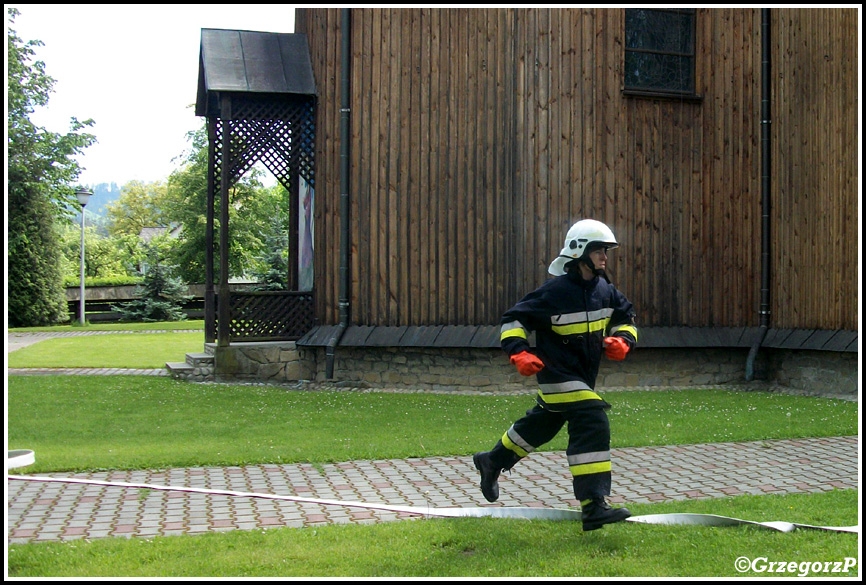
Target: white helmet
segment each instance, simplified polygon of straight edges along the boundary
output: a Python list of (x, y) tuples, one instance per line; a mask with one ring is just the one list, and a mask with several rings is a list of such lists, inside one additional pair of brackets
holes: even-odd
[(574, 260), (583, 258), (590, 247), (594, 245), (601, 245), (607, 248), (616, 248), (618, 244), (611, 229), (603, 223), (592, 219), (585, 219), (577, 222), (571, 226), (566, 235), (564, 246), (560, 254), (550, 265), (548, 271), (551, 275), (558, 276), (566, 274), (565, 265)]

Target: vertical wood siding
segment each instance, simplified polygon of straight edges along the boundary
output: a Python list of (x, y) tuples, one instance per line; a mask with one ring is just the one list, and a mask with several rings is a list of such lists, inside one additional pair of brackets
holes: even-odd
[[(633, 98), (622, 95), (624, 11), (620, 9), (356, 9), (352, 10), (351, 107), (351, 319), (359, 325), (476, 325), (497, 323), (502, 312), (543, 281), (571, 223), (585, 216), (609, 223), (621, 244), (610, 258), (612, 279), (636, 305), (640, 324), (655, 326), (754, 326), (759, 323), (761, 210), (760, 151), (761, 30), (759, 9), (698, 9), (697, 22), (697, 89), (701, 102)], [(772, 326), (856, 329), (857, 266), (856, 177), (856, 11), (852, 10), (773, 10), (773, 251)], [(316, 312), (324, 324), (337, 322), (339, 246), (339, 9), (298, 9), (295, 30), (308, 34), (319, 95), (316, 203)], [(828, 247), (830, 267), (816, 253)]]
[(799, 10), (773, 9), (773, 92), (777, 97), (773, 105), (773, 158), (774, 204), (771, 218), (774, 228), (772, 264), (773, 268), (772, 321), (782, 327), (857, 329), (858, 267), (858, 133), (858, 114), (857, 11), (853, 9)]

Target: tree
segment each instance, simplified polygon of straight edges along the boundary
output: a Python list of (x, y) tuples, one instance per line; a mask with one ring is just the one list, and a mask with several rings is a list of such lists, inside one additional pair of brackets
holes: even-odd
[(137, 235), (132, 235), (125, 234), (112, 237), (112, 241), (116, 245), (119, 257), (128, 275), (135, 275), (144, 272), (144, 268), (147, 262), (147, 254), (144, 241)]
[(148, 253), (149, 264), (142, 283), (138, 288), (139, 298), (122, 306), (112, 307), (121, 314), (123, 320), (151, 322), (156, 321), (174, 321), (185, 320), (186, 316), (182, 309), (182, 303), (189, 300), (191, 296), (185, 294), (186, 288), (182, 281), (173, 275), (171, 267), (167, 266), (161, 258), (157, 246), (148, 246)]
[(7, 292), (8, 298), (8, 321), (10, 326), (15, 327), (46, 325), (68, 320), (67, 306), (63, 284), (63, 267), (59, 236), (53, 218), (54, 209), (46, 197), (36, 189), (25, 185), (14, 188), (10, 185), (9, 191), (8, 270)]
[[(85, 229), (85, 277), (98, 277), (127, 276), (127, 271), (124, 263), (126, 259), (119, 238), (108, 238), (100, 236), (97, 229), (88, 225)], [(80, 279), (80, 226), (69, 224), (61, 229), (62, 248), (65, 259), (65, 268), (64, 277), (74, 276), (75, 280)]]
[(254, 285), (250, 290), (269, 291), (283, 291), (288, 289), (288, 236), (283, 227), (283, 219), (276, 215), (272, 221), (270, 233), (264, 237), (264, 255), (258, 258), (258, 264), (251, 274), (258, 284)]
[(113, 236), (122, 235), (138, 236), (144, 227), (165, 227), (167, 223), (164, 218), (163, 210), (166, 193), (166, 184), (161, 181), (147, 183), (135, 180), (127, 183), (121, 189), (121, 193), (118, 199), (106, 205), (107, 216), (109, 220), (108, 232)]
[(19, 11), (8, 7), (7, 46), (8, 57), (7, 82), (7, 120), (8, 258), (8, 319), (11, 326), (43, 325), (68, 320), (65, 293), (62, 284), (63, 262), (57, 225), (79, 207), (75, 201), (73, 183), (80, 174), (80, 167), (72, 158), (94, 142), (96, 137), (82, 131), (94, 121), (80, 122), (73, 116), (68, 134), (57, 134), (36, 126), (29, 119), (35, 108), (47, 105), (55, 80), (47, 75), (44, 62), (34, 60), (34, 48), (43, 45), (40, 41), (23, 42), (11, 27)]

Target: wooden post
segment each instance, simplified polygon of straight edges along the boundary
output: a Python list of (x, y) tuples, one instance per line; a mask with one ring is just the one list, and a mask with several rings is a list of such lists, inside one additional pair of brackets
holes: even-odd
[[(299, 291), (299, 263), (300, 259), (298, 237), (300, 216), (299, 207), (299, 197), (300, 193), (299, 184), (300, 177), (299, 156), (290, 156), (289, 165), (289, 183), (288, 187), (289, 197), (289, 217), (288, 244), (288, 260), (287, 291)], [(297, 136), (295, 131), (292, 136)], [(293, 151), (298, 147), (293, 146)], [(296, 131), (297, 127), (292, 129)]]
[(221, 117), (223, 121), (221, 141), (222, 156), (221, 161), (220, 198), (220, 279), (218, 293), (218, 347), (224, 347), (229, 345), (230, 337), (230, 295), (228, 286), (229, 272), (229, 193), (231, 138), (231, 96), (221, 95)]
[(205, 279), (205, 342), (210, 343), (215, 342), (215, 317), (214, 274), (214, 255), (215, 183), (216, 143), (218, 138), (216, 131), (216, 117), (207, 117), (208, 145), (208, 166), (206, 212)]

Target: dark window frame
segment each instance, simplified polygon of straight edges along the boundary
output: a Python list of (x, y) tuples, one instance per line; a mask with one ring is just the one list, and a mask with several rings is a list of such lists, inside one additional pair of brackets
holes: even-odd
[[(623, 86), (622, 91), (623, 95), (631, 97), (643, 97), (657, 99), (675, 99), (687, 101), (701, 101), (704, 97), (697, 93), (697, 10), (672, 8), (654, 9), (626, 9), (626, 16), (624, 22)], [(630, 47), (628, 42), (636, 36), (629, 33), (628, 26), (629, 21), (628, 14), (630, 10), (686, 16), (691, 18), (690, 29), (691, 37), (688, 42), (691, 51), (677, 51), (656, 47)], [(649, 86), (629, 85), (627, 70), (630, 62), (630, 56), (637, 54), (653, 55), (663, 57), (685, 58), (689, 69), (687, 73), (691, 81), (690, 87), (686, 89), (676, 89), (659, 85)]]

